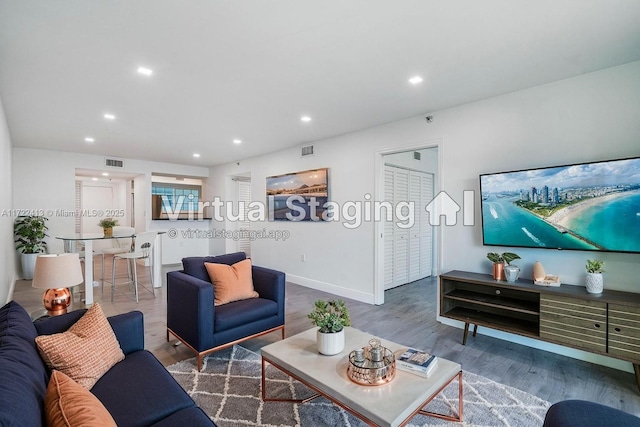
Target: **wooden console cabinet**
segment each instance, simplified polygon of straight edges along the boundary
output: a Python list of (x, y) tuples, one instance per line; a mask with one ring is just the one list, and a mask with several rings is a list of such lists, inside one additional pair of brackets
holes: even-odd
[(493, 280), (492, 275), (459, 271), (452, 271), (440, 276), (440, 316), (465, 322), (463, 345), (466, 341), (470, 324), (474, 325), (474, 336), (478, 325), (487, 327), (611, 357), (628, 361), (633, 364), (637, 384), (640, 390), (640, 294), (606, 290), (599, 295), (588, 294), (584, 286), (563, 284), (559, 287), (536, 286), (531, 280), (521, 279), (513, 283)]

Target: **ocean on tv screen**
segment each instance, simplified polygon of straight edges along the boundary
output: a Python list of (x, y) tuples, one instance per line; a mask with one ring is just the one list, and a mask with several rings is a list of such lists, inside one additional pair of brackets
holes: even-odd
[[(532, 247), (539, 248), (612, 251), (621, 252), (640, 252), (640, 183), (632, 181), (640, 179), (640, 158), (622, 161), (604, 162), (609, 172), (613, 163), (624, 162), (623, 166), (632, 166), (620, 169), (620, 174), (596, 175), (603, 183), (594, 182), (593, 174), (594, 164), (587, 164), (485, 175), (481, 175), (483, 235), (484, 245)], [(581, 176), (580, 171), (590, 167), (589, 175)]]

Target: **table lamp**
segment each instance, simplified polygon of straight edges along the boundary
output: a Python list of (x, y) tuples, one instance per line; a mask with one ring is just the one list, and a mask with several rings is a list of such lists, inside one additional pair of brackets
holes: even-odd
[(43, 294), (43, 304), (49, 316), (55, 316), (67, 313), (67, 308), (71, 302), (71, 293), (68, 287), (77, 285), (83, 282), (83, 278), (81, 266), (78, 253), (65, 253), (63, 254), (51, 254), (39, 255), (36, 260), (32, 287), (42, 289), (46, 289)]

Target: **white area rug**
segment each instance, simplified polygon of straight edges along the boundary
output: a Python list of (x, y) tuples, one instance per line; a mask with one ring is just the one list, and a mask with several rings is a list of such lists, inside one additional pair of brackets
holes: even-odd
[[(169, 366), (168, 370), (206, 413), (221, 427), (240, 426), (351, 426), (355, 427), (366, 426), (362, 421), (324, 398), (318, 398), (304, 404), (297, 404), (285, 402), (262, 402), (260, 397), (261, 377), (261, 359), (258, 355), (239, 346), (217, 352), (205, 358), (202, 371), (197, 371), (195, 358)], [(464, 423), (459, 423), (418, 415), (410, 421), (409, 426), (503, 426), (518, 427), (541, 426), (550, 403), (524, 392), (471, 373), (463, 372), (464, 403)], [(313, 391), (269, 365), (267, 371), (267, 389), (269, 397), (294, 398), (303, 398), (313, 395)], [(455, 380), (424, 409), (439, 413), (455, 415), (458, 407), (458, 386)]]

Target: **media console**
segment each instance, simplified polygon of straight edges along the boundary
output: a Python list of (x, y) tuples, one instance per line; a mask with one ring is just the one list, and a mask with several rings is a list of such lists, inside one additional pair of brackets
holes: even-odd
[(563, 284), (559, 287), (536, 286), (531, 280), (521, 279), (513, 283), (493, 280), (492, 275), (460, 271), (453, 271), (440, 275), (440, 316), (465, 322), (463, 344), (466, 342), (470, 323), (474, 325), (474, 337), (478, 325), (632, 362), (637, 385), (640, 391), (640, 294), (609, 290), (597, 295), (587, 293), (584, 286)]

